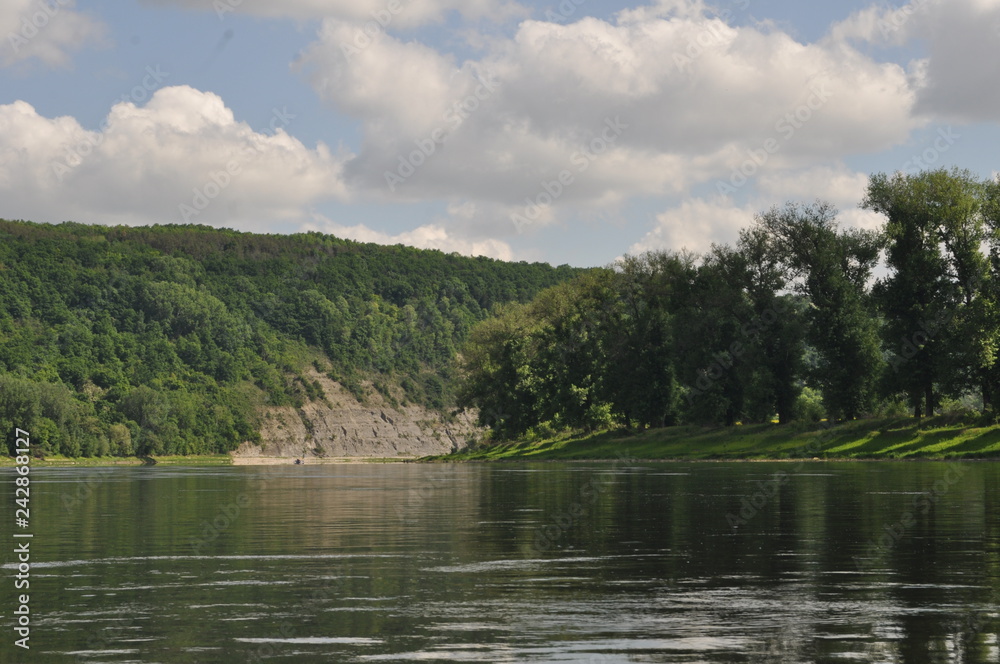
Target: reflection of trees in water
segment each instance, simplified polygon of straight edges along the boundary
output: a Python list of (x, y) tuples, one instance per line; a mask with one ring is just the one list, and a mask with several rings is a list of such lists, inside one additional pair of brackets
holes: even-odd
[(761, 664), (800, 664), (814, 659), (814, 649), (811, 643), (811, 636), (802, 629), (806, 625), (786, 624), (782, 627), (777, 629), (765, 636), (761, 642), (760, 649), (751, 656), (749, 661)]
[[(946, 634), (929, 637), (925, 644), (928, 662), (946, 664), (960, 664), (996, 661), (996, 648), (990, 642), (990, 636), (987, 632), (991, 620), (988, 607), (974, 611), (968, 611), (955, 617), (948, 625)], [(893, 640), (875, 640), (866, 645), (865, 651), (864, 664), (897, 664), (906, 660), (901, 651), (901, 642)]]
[[(962, 616), (956, 623), (953, 634), (946, 645), (953, 656), (947, 661), (963, 663), (968, 662), (989, 661), (983, 658), (992, 650), (996, 658), (996, 648), (990, 646), (987, 642), (989, 635), (985, 632), (989, 629), (991, 621), (989, 608), (984, 608), (977, 611), (971, 611)], [(997, 607), (996, 597), (987, 606)]]
[(866, 664), (894, 664), (901, 661), (898, 648), (894, 643), (886, 641), (873, 641), (867, 645), (865, 652), (865, 657), (862, 661)]

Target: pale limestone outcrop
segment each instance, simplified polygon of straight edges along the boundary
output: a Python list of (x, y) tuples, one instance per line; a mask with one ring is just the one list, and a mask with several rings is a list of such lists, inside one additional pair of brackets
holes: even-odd
[(447, 423), (440, 414), (417, 405), (392, 407), (383, 396), (371, 390), (366, 404), (361, 403), (338, 383), (311, 369), (305, 377), (319, 382), (325, 394), (325, 400), (308, 401), (300, 410), (293, 407), (274, 407), (265, 409), (260, 445), (245, 443), (233, 453), (234, 458), (248, 460), (253, 458), (326, 459), (351, 457), (408, 458), (442, 454), (462, 449), (473, 439), (482, 436), (483, 430), (476, 426), (474, 414), (463, 412)]

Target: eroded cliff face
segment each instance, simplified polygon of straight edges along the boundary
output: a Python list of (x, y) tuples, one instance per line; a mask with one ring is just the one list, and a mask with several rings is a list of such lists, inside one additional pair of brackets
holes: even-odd
[(445, 422), (440, 414), (414, 404), (394, 408), (378, 393), (371, 394), (364, 405), (339, 384), (312, 369), (306, 375), (311, 380), (319, 381), (326, 399), (307, 402), (302, 408), (274, 407), (265, 409), (261, 445), (246, 443), (233, 453), (236, 460), (250, 461), (255, 458), (326, 459), (358, 457), (403, 458), (442, 454), (462, 449), (473, 439), (482, 435), (483, 429), (476, 426), (474, 414), (462, 413), (453, 421)]

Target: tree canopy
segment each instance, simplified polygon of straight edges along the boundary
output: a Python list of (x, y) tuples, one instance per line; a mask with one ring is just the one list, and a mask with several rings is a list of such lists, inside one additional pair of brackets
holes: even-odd
[(543, 292), (532, 303), (499, 311), (496, 317), (474, 327), (461, 356), (462, 403), (481, 407), (480, 419), (502, 437), (573, 428), (662, 426), (678, 422), (731, 425), (740, 422), (787, 422), (796, 418), (850, 419), (907, 406), (917, 416), (934, 414), (944, 399), (971, 401), (977, 391), (981, 410), (993, 408), (1000, 396), (1000, 180), (982, 180), (963, 170), (872, 176), (862, 206), (885, 217), (879, 230), (842, 228), (831, 205), (789, 203), (761, 213), (732, 246), (715, 246), (703, 256), (665, 251), (627, 257), (599, 273), (590, 273)]

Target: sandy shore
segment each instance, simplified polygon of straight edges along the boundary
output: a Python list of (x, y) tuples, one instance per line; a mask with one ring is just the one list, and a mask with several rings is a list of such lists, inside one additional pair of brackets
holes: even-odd
[[(303, 465), (366, 463), (413, 462), (417, 457), (410, 456), (406, 457), (378, 458), (372, 457), (325, 457), (321, 458), (313, 457), (301, 458)], [(240, 466), (257, 465), (288, 465), (295, 464), (296, 458), (292, 457), (232, 456), (232, 465)]]

